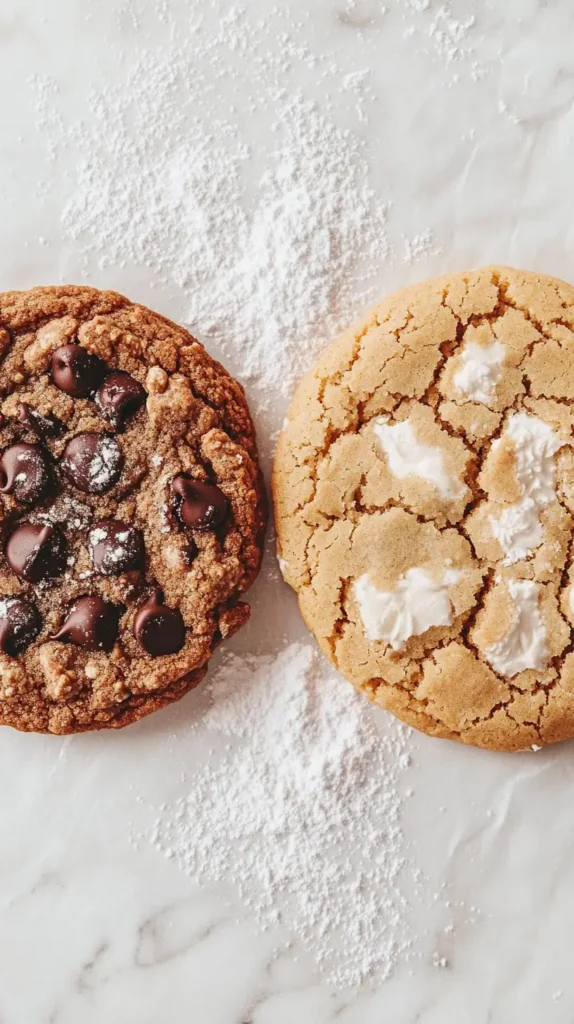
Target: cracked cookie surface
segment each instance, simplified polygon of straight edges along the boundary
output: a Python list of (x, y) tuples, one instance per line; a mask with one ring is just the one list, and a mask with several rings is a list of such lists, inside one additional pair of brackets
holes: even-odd
[(326, 655), (359, 690), (412, 726), (432, 735), (499, 750), (518, 750), (574, 737), (574, 556), (574, 288), (561, 280), (503, 267), (491, 267), (427, 281), (390, 296), (359, 323), (334, 341), (299, 386), (278, 442), (273, 478), (278, 551), (284, 579), (296, 590), (302, 614)]
[(0, 511), (2, 534), (0, 566), (0, 722), (24, 730), (64, 733), (126, 725), (179, 698), (202, 679), (213, 648), (247, 621), (250, 607), (239, 598), (258, 574), (265, 522), (265, 504), (253, 425), (242, 388), (185, 329), (113, 292), (70, 286), (0, 294)]

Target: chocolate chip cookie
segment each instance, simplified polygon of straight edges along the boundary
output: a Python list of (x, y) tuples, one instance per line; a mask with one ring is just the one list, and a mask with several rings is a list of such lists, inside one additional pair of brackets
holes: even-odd
[(574, 288), (564, 282), (537, 274), (496, 267), (429, 280), (393, 295), (333, 343), (299, 387), (279, 441), (274, 471), (277, 535), (283, 575), (297, 592), (302, 614), (326, 654), (359, 690), (409, 724), (431, 735), (500, 750), (516, 750), (574, 737)]
[(116, 293), (72, 286), (0, 294), (0, 513), (2, 536), (0, 567), (0, 722), (24, 730), (64, 733), (126, 725), (179, 698), (202, 679), (214, 647), (247, 621), (250, 607), (239, 598), (258, 574), (265, 523), (265, 504), (253, 426), (241, 386), (184, 329)]

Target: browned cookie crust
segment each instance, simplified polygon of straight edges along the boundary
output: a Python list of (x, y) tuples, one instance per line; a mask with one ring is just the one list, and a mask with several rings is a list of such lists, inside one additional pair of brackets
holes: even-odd
[(249, 619), (249, 606), (238, 599), (256, 577), (260, 565), (265, 518), (265, 503), (253, 426), (242, 387), (183, 328), (113, 292), (70, 286), (0, 294), (0, 512), (3, 551), (0, 561), (0, 722), (24, 730), (66, 733), (106, 727), (122, 727), (181, 697), (201, 680), (214, 647)]
[(574, 287), (557, 279), (504, 267), (489, 267), (423, 282), (390, 296), (329, 346), (298, 388), (278, 443), (273, 478), (279, 554), (284, 578), (296, 590), (303, 617), (326, 655), (363, 694), (427, 734), (494, 749), (517, 750), (574, 737)]

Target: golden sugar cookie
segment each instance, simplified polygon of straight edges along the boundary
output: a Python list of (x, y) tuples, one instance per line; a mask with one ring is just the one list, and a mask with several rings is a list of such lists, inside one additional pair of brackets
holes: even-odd
[(278, 550), (284, 577), (297, 593), (302, 614), (326, 655), (359, 690), (412, 726), (432, 735), (499, 750), (518, 750), (574, 736), (574, 659), (571, 653), (574, 603), (572, 540), (574, 501), (574, 287), (557, 279), (502, 267), (491, 267), (423, 282), (388, 297), (360, 322), (333, 342), (298, 387), (277, 447), (273, 479)]

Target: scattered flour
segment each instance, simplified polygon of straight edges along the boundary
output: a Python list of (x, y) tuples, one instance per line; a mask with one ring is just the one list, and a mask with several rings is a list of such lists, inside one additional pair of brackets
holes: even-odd
[[(456, 67), (466, 65), (472, 79), (476, 81), (483, 77), (486, 72), (485, 67), (477, 60), (472, 44), (470, 33), (477, 23), (474, 15), (461, 20), (455, 14), (451, 0), (396, 0), (408, 25), (405, 36), (421, 39), (423, 49), (434, 59), (439, 60), (447, 67), (453, 63)], [(459, 75), (457, 71), (449, 84), (456, 84)]]
[[(58, 90), (51, 80), (32, 78), (39, 128), (50, 140), (49, 160), (57, 161), (59, 147), (75, 153), (76, 173), (66, 190), (62, 213), (63, 232), (79, 256), (86, 280), (114, 282), (113, 269), (144, 268), (156, 286), (177, 293), (177, 315), (212, 348), (216, 348), (245, 382), (255, 385), (254, 404), (267, 402), (269, 388), (287, 395), (326, 341), (380, 295), (382, 264), (395, 256), (387, 235), (388, 200), (370, 188), (366, 141), (361, 127), (377, 109), (368, 67), (344, 72), (328, 50), (309, 54), (295, 25), (281, 35), (281, 52), (268, 46), (277, 29), (278, 8), (260, 19), (247, 9), (216, 3), (211, 10), (194, 0), (181, 40), (166, 3), (159, 20), (171, 26), (169, 46), (146, 50), (128, 48), (117, 55), (125, 71), (121, 87), (105, 85), (89, 94), (90, 116), (69, 124), (60, 115)], [(439, 252), (429, 230), (403, 240), (405, 262), (411, 264)], [(307, 101), (298, 82), (311, 71), (324, 90), (324, 103)], [(274, 143), (261, 152), (252, 143), (260, 118), (272, 126)], [(126, 31), (153, 15), (135, 2)], [(237, 94), (242, 97), (240, 110), (233, 105)], [(337, 108), (348, 103), (346, 117)]]
[[(260, 165), (226, 117), (195, 121), (188, 109), (192, 94), (182, 96), (182, 82), (193, 82), (194, 102), (205, 105), (213, 85), (212, 42), (197, 36), (198, 49), (175, 48), (162, 55), (147, 54), (126, 67), (126, 84), (119, 90), (107, 89), (91, 98), (94, 124), (74, 127), (74, 142), (79, 148), (76, 186), (63, 209), (63, 231), (84, 253), (86, 266), (145, 265), (181, 292), (185, 322), (209, 344), (212, 338), (222, 350), (240, 360), (242, 379), (289, 393), (311, 359), (310, 338), (316, 351), (338, 329), (348, 316), (376, 296), (368, 291), (369, 274), (364, 268), (378, 268), (390, 253), (386, 232), (386, 205), (374, 195), (368, 184), (363, 140), (338, 126), (318, 107), (294, 91), (275, 98), (278, 67), (268, 64), (266, 77), (258, 86), (257, 107), (275, 122), (276, 144)], [(218, 65), (227, 61), (225, 50), (242, 38), (247, 22), (230, 22), (230, 38), (216, 51)], [(366, 88), (364, 73), (351, 79), (354, 92)]]
[(369, 977), (379, 982), (390, 975), (397, 961), (409, 957), (408, 911), (400, 889), (406, 846), (400, 823), (402, 781), (409, 763), (405, 728), (388, 720), (381, 729), (371, 708), (307, 645), (292, 644), (277, 657), (240, 658), (230, 654), (211, 684), (210, 705), (198, 728), (226, 741), (194, 774), (189, 794), (164, 810), (151, 832), (151, 843), (202, 884), (231, 882), (263, 928), (281, 922), (315, 959), (327, 979), (338, 986), (356, 986)]
[(412, 239), (404, 238), (404, 244), (403, 261), (408, 267), (423, 260), (431, 259), (441, 254), (442, 250), (437, 244), (432, 232), (428, 230), (418, 235), (415, 235)]
[[(169, 0), (153, 5), (133, 0), (117, 11), (125, 43), (110, 55), (122, 71), (122, 86), (106, 84), (105, 74), (89, 94), (88, 111), (71, 121), (56, 82), (35, 76), (30, 80), (50, 171), (37, 187), (42, 197), (61, 184), (57, 165), (62, 149), (75, 169), (63, 184), (62, 229), (81, 277), (92, 283), (117, 287), (127, 280), (145, 281), (162, 296), (163, 311), (184, 322), (248, 384), (256, 412), (289, 393), (327, 340), (382, 294), (384, 261), (400, 260), (409, 265), (441, 252), (431, 231), (419, 224), (412, 239), (399, 235), (397, 257), (387, 235), (388, 196), (369, 187), (368, 135), (375, 127), (381, 98), (373, 93), (368, 54), (359, 66), (341, 66), (330, 44), (309, 53), (306, 25), (283, 23), (281, 7), (241, 7), (190, 0), (180, 24)], [(381, 727), (371, 708), (307, 646), (293, 645), (276, 656), (228, 657), (211, 683), (210, 707), (195, 727), (214, 747), (190, 778), (188, 795), (162, 810), (147, 839), (199, 883), (220, 887), (230, 882), (264, 929), (280, 921), (339, 988), (388, 977), (397, 963), (411, 956), (407, 906), (401, 894), (401, 876), (408, 867), (400, 820), (404, 777), (408, 764), (406, 729), (390, 719)], [(459, 56), (464, 53), (467, 27), (457, 28), (446, 7), (427, 0), (413, 0), (405, 16), (417, 20), (417, 44), (451, 62), (451, 36)], [(272, 127), (265, 148), (256, 144), (260, 119)], [(136, 32), (158, 41), (145, 49), (133, 43)], [(350, 3), (346, 14), (360, 26), (364, 12)], [(304, 85), (311, 75), (318, 100), (309, 102)]]

